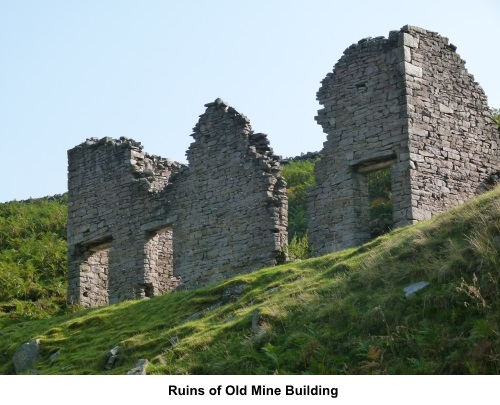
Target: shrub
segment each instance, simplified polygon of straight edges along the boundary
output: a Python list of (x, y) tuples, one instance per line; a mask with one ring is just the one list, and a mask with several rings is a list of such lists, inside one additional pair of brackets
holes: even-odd
[(289, 216), (288, 221), (288, 231), (289, 239), (293, 241), (295, 234), (299, 239), (307, 233), (308, 222), (307, 211), (307, 198), (306, 189), (315, 183), (314, 174), (315, 161), (306, 160), (304, 161), (292, 161), (283, 167), (282, 174), (287, 183), (288, 209)]
[(288, 247), (288, 254), (289, 260), (295, 261), (296, 260), (301, 260), (309, 258), (311, 255), (313, 250), (312, 246), (308, 241), (308, 234), (306, 233), (299, 237), (296, 233), (293, 237)]
[(32, 318), (42, 318), (64, 310), (67, 280), (66, 237), (67, 215), (67, 195), (59, 196), (23, 201), (14, 201), (0, 204), (0, 314), (8, 312), (11, 319)]

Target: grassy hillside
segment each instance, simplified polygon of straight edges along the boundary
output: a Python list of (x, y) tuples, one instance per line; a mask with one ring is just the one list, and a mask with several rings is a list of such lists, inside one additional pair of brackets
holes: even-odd
[(67, 276), (66, 250), (67, 195), (22, 201), (16, 201), (0, 204), (0, 326), (20, 320), (49, 317), (65, 311), (66, 280)]
[[(18, 323), (0, 330), (0, 374), (13, 373), (12, 357), (19, 344), (40, 337), (42, 357), (35, 367), (41, 374), (124, 374), (141, 358), (149, 359), (148, 374), (301, 374), (397, 374), (500, 373), (500, 189), (496, 189), (459, 208), (418, 225), (393, 231), (361, 247), (325, 256), (266, 269), (193, 291), (178, 292), (147, 300), (133, 301), (98, 309), (91, 309), (52, 318)], [(119, 344), (118, 360), (114, 368), (106, 370), (107, 351)], [(431, 284), (406, 298), (403, 288), (422, 280)], [(60, 354), (52, 361), (48, 357), (59, 350)]]

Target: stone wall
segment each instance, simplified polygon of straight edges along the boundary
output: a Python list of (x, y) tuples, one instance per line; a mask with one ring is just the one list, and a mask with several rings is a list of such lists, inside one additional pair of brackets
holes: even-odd
[(133, 298), (150, 297), (181, 287), (194, 287), (277, 263), (283, 259), (287, 244), (287, 202), (285, 184), (280, 175), (280, 157), (273, 154), (266, 135), (253, 133), (248, 119), (219, 99), (207, 105), (207, 109), (194, 129), (194, 141), (187, 153), (189, 167), (144, 152), (140, 144), (130, 139), (91, 139), (68, 151), (69, 168), (68, 175), (68, 251), (69, 273), (68, 301), (88, 306), (106, 305)]
[(109, 244), (101, 244), (101, 245), (87, 248), (84, 254), (85, 256), (79, 268), (81, 274), (80, 276), (83, 281), (82, 284), (82, 300), (89, 304), (91, 306), (99, 306), (109, 304), (108, 287), (109, 248)]
[(309, 219), (309, 239), (318, 254), (325, 253), (360, 244), (371, 238), (368, 227), (369, 215), (366, 175), (369, 169), (391, 165), (397, 173), (392, 175), (395, 215), (401, 224), (406, 224), (405, 207), (410, 206), (410, 190), (404, 190), (405, 185), (409, 184), (409, 167), (407, 163), (408, 150), (404, 76), (398, 66), (404, 57), (396, 39), (375, 38), (370, 40), (363, 40), (347, 49), (335, 67), (334, 73), (330, 73), (323, 81), (317, 97), (324, 108), (318, 112), (316, 119), (328, 136), (322, 151), (322, 159), (315, 165), (316, 186), (311, 189), (308, 202)]
[(387, 39), (383, 37), (364, 39), (349, 47), (330, 73), (325, 77), (316, 97), (323, 106), (316, 119), (328, 136), (321, 153), (322, 159), (316, 166), (316, 184), (309, 192), (309, 236), (317, 255), (361, 244), (370, 239), (367, 176), (370, 172), (391, 167), (394, 226), (405, 226), (430, 217), (472, 197), (490, 174), (499, 168), (498, 132), (489, 112), (484, 93), (464, 67), (464, 62), (455, 52), (456, 48), (438, 34), (415, 27), (407, 26), (399, 31), (392, 31)]
[(436, 213), (442, 212), (475, 196), (478, 190), (490, 174), (500, 169), (499, 140), (499, 132), (491, 116), (484, 91), (465, 68), (465, 63), (456, 52), (456, 47), (436, 33), (415, 27), (404, 27), (400, 42), (404, 49), (406, 70), (416, 74), (406, 74), (407, 104), (409, 122), (410, 170), (412, 193), (412, 220), (419, 220), (429, 218)]
[(145, 295), (149, 297), (156, 296), (164, 292), (174, 290), (178, 285), (181, 280), (173, 275), (173, 232), (172, 227), (166, 227), (151, 231), (146, 233), (146, 246), (144, 258), (145, 282), (146, 284)]
[[(144, 153), (140, 144), (125, 138), (118, 140), (107, 138), (100, 140), (93, 138), (68, 151), (68, 269), (69, 275), (68, 298), (69, 302), (78, 302), (85, 306), (96, 306), (106, 303), (105, 294), (109, 303), (115, 303), (127, 299), (144, 297), (149, 289), (151, 280), (160, 277), (165, 278), (164, 272), (172, 274), (172, 268), (168, 269), (150, 268), (148, 272), (143, 271), (149, 236), (142, 225), (163, 217), (169, 205), (157, 197), (160, 191), (165, 189), (172, 174), (179, 171), (181, 165), (162, 158)], [(101, 251), (102, 246), (106, 246), (108, 269), (104, 263), (104, 259), (99, 259), (101, 265), (96, 265), (96, 251)], [(107, 292), (96, 292), (104, 288), (105, 282), (96, 283), (92, 281), (102, 277), (96, 274), (107, 274)], [(165, 287), (158, 285), (156, 291), (165, 291)], [(96, 294), (99, 298), (93, 298)]]
[(287, 208), (286, 185), (280, 175), (280, 157), (273, 154), (266, 135), (253, 132), (248, 119), (219, 99), (206, 105), (207, 109), (193, 130), (194, 141), (186, 153), (189, 165), (182, 175), (182, 180), (174, 184), (175, 205), (174, 240), (174, 268), (176, 273), (182, 277), (183, 284), (187, 286), (205, 285), (235, 275), (279, 263), (287, 246)]

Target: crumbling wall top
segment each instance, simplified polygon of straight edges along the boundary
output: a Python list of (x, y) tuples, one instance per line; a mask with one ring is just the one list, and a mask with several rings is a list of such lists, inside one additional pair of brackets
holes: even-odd
[(254, 133), (249, 120), (245, 115), (240, 113), (234, 108), (230, 106), (221, 98), (217, 98), (215, 101), (205, 104), (206, 110), (204, 114), (200, 115), (200, 119), (193, 129), (192, 137), (194, 138), (195, 142), (191, 144), (186, 154), (189, 163), (195, 163), (197, 153), (193, 153), (193, 148), (204, 148), (209, 155), (217, 154), (221, 147), (231, 144), (234, 150), (246, 154), (251, 155), (264, 163), (268, 171), (280, 169), (280, 162), (282, 157), (274, 154), (266, 134), (262, 133)]
[(335, 65), (322, 81), (316, 97), (322, 106), (316, 119), (328, 136), (321, 153), (324, 158), (315, 166), (316, 185), (309, 190), (310, 223), (309, 236), (318, 254), (360, 244), (370, 238), (367, 216), (369, 212), (367, 173), (391, 167), (392, 218), (394, 226), (402, 226), (422, 220), (473, 197), (489, 175), (498, 169), (498, 131), (491, 117), (484, 92), (465, 67), (465, 62), (456, 52), (457, 47), (435, 32), (406, 24), (399, 30), (390, 32), (388, 37), (365, 38), (348, 47)]

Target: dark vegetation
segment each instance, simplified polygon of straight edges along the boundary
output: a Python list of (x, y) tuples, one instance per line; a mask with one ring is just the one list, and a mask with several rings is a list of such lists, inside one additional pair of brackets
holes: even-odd
[(391, 167), (385, 169), (369, 173), (367, 177), (368, 181), (369, 213), (370, 223), (369, 221), (368, 227), (372, 237), (376, 237), (385, 234), (393, 228), (393, 206), (391, 184)]
[(368, 189), (370, 208), (370, 220), (375, 220), (381, 218), (392, 217), (392, 203), (391, 180), (391, 172), (390, 167), (386, 169), (377, 171), (369, 174), (368, 177)]

